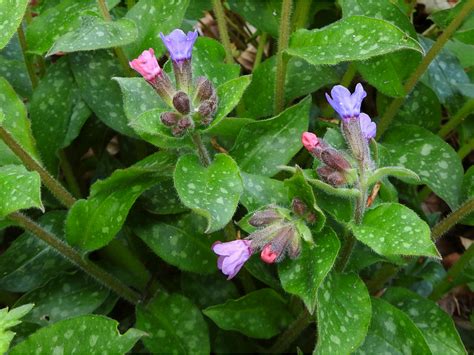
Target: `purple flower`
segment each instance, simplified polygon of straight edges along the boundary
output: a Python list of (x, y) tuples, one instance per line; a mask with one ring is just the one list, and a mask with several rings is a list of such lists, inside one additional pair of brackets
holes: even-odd
[(357, 118), (359, 117), (362, 100), (366, 97), (366, 93), (360, 83), (358, 83), (353, 94), (351, 94), (349, 90), (343, 86), (339, 85), (334, 86), (331, 91), (331, 97), (326, 92), (326, 98), (330, 104), (343, 120), (347, 120), (351, 118)]
[(235, 240), (230, 242), (222, 243), (218, 241), (212, 246), (212, 250), (219, 256), (217, 263), (218, 268), (230, 279), (234, 277), (239, 271), (252, 254), (252, 251), (250, 247), (251, 242), (248, 240)]
[(180, 29), (174, 29), (170, 34), (166, 36), (161, 33), (160, 32), (160, 36), (169, 52), (171, 59), (175, 62), (186, 60), (190, 59), (192, 55), (192, 50), (195, 42), (198, 36), (197, 31), (185, 33)]
[(359, 120), (362, 133), (364, 137), (368, 140), (373, 139), (376, 135), (376, 125), (375, 123), (371, 121), (370, 117), (366, 114), (364, 113), (360, 113)]

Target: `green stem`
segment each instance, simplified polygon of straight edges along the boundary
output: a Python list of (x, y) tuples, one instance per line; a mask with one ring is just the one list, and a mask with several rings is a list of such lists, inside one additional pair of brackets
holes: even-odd
[(295, 31), (299, 29), (304, 28), (307, 26), (309, 19), (310, 11), (312, 0), (296, 0), (294, 15), (293, 27), (293, 31)]
[(30, 232), (57, 251), (64, 257), (80, 268), (99, 282), (113, 291), (122, 298), (133, 304), (137, 304), (140, 298), (139, 294), (134, 291), (110, 274), (94, 263), (82, 257), (80, 253), (46, 230), (32, 220), (20, 213), (16, 212), (9, 215), (8, 217), (25, 230)]
[(68, 208), (70, 208), (75, 202), (75, 198), (56, 180), (50, 175), (48, 171), (44, 168), (32, 157), (21, 146), (9, 132), (2, 127), (0, 127), (0, 137), (5, 143), (20, 159), (29, 170), (38, 172), (43, 183), (62, 204)]
[(72, 194), (75, 198), (81, 198), (82, 194), (78, 183), (76, 179), (71, 165), (64, 150), (60, 150), (59, 153), (60, 163), (62, 172)]
[(34, 69), (33, 64), (31, 60), (31, 58), (27, 53), (28, 48), (25, 35), (23, 30), (23, 26), (21, 22), (17, 30), (19, 42), (21, 47), (24, 60), (27, 70), (33, 89), (37, 87), (39, 81)]
[(279, 354), (286, 353), (286, 351), (289, 347), (310, 324), (311, 324), (312, 318), (311, 314), (305, 309), (299, 315), (295, 321), (280, 335), (275, 343), (268, 351), (268, 353)]
[(459, 149), (457, 153), (460, 159), (463, 160), (473, 149), (474, 151), (474, 138), (470, 140)]
[(211, 160), (207, 149), (203, 143), (201, 137), (200, 133), (196, 130), (192, 135), (192, 140), (196, 148), (197, 153), (200, 159), (203, 166), (207, 167), (207, 166), (211, 165)]
[(135, 0), (127, 0), (126, 2), (128, 10), (130, 10), (135, 4)]
[(263, 32), (260, 36), (258, 43), (257, 51), (255, 59), (254, 64), (252, 71), (255, 71), (256, 69), (260, 64), (262, 60), (264, 49), (267, 42), (268, 34), (265, 32)]
[(454, 116), (452, 116), (446, 124), (442, 126), (438, 133), (441, 138), (444, 138), (450, 134), (458, 125), (462, 123), (465, 118), (472, 112), (474, 111), (474, 98), (467, 101)]
[(436, 241), (438, 239), (451, 229), (455, 225), (463, 218), (470, 213), (474, 211), (474, 197), (466, 201), (457, 209), (450, 214), (444, 219), (437, 224), (432, 228), (431, 235), (432, 239)]
[(276, 55), (276, 63), (275, 86), (275, 93), (274, 114), (277, 115), (284, 109), (285, 101), (285, 84), (287, 60), (284, 56), (284, 52), (288, 47), (290, 32), (292, 5), (292, 0), (283, 0), (282, 5), (278, 44), (278, 51)]
[(447, 273), (444, 278), (434, 285), (433, 290), (429, 297), (429, 299), (436, 301), (440, 299), (443, 295), (456, 285), (456, 281), (457, 279), (465, 268), (471, 261), (474, 256), (474, 244), (472, 244), (464, 253), (456, 263), (451, 267)]
[(474, 0), (468, 0), (458, 14), (445, 30), (438, 38), (416, 69), (411, 75), (404, 86), (404, 90), (407, 95), (393, 100), (385, 112), (377, 126), (377, 139), (381, 137), (391, 123), (397, 112), (404, 102), (407, 96), (415, 86), (419, 79), (426, 70), (431, 62), (441, 50), (451, 36), (464, 20), (471, 12), (474, 8)]
[(212, 0), (214, 14), (215, 14), (219, 32), (220, 39), (224, 47), (226, 55), (225, 59), (226, 63), (233, 63), (234, 59), (232, 53), (232, 48), (228, 32), (226, 20), (223, 6), (221, 0)]
[(399, 272), (400, 268), (397, 266), (390, 264), (384, 264), (375, 274), (373, 278), (369, 280), (366, 284), (368, 289), (371, 294), (373, 294), (382, 289), (386, 282), (387, 282), (391, 279)]
[[(122, 48), (118, 47), (114, 47), (114, 51), (123, 69), (125, 74), (128, 76), (134, 76), (133, 72), (132, 72), (127, 58)], [(97, 0), (97, 3), (100, 11), (104, 20), (108, 21), (112, 21), (112, 18), (106, 4), (105, 0)]]
[(357, 72), (357, 69), (355, 63), (351, 62), (348, 66), (347, 70), (346, 71), (341, 80), (340, 86), (341, 85), (347, 87), (350, 85)]

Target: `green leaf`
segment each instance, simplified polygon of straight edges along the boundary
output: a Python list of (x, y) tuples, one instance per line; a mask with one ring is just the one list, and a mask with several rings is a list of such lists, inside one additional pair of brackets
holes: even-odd
[(135, 344), (145, 333), (137, 329), (131, 328), (123, 334), (120, 334), (117, 328), (119, 324), (117, 321), (103, 316), (95, 315), (86, 315), (64, 320), (63, 320), (47, 327), (42, 328), (31, 335), (24, 341), (20, 343), (10, 350), (10, 354), (28, 354), (32, 353), (41, 354), (70, 354), (74, 353), (93, 354), (105, 353), (118, 354), (124, 354), (131, 350)]
[(135, 134), (128, 124), (122, 105), (122, 101), (119, 87), (112, 80), (113, 77), (122, 75), (122, 70), (113, 52), (105, 50), (100, 51), (82, 52), (75, 53), (73, 56), (68, 56), (73, 73), (82, 97), (87, 104), (102, 122), (120, 133), (128, 135), (133, 137)]
[[(298, 58), (291, 58), (288, 62), (287, 66), (285, 84), (285, 101), (287, 105), (295, 98), (306, 95), (315, 91), (326, 85), (336, 83), (339, 79), (334, 68), (326, 66), (314, 66)], [(276, 65), (276, 58), (274, 56), (261, 63), (253, 73), (252, 81), (243, 97), (243, 101), (246, 111), (246, 116), (253, 117), (263, 117), (272, 115), (274, 106), (275, 75)]]
[(410, 319), (406, 314), (389, 304), (389, 303), (378, 298), (372, 298), (372, 318), (368, 334), (363, 345), (354, 354), (380, 354), (385, 353), (416, 354), (431, 354), (430, 350), (421, 332)]
[[(97, 1), (93, 0), (83, 0), (79, 1), (73, 0), (65, 0), (49, 8), (33, 19), (26, 29), (26, 37), (28, 45), (28, 51), (35, 54), (42, 55), (48, 51), (53, 45), (56, 40), (67, 33), (72, 32), (80, 26), (80, 16), (84, 14), (93, 14), (100, 17), (97, 5)], [(109, 10), (119, 2), (116, 0), (108, 0), (107, 3)]]
[(423, 128), (411, 125), (402, 125), (394, 127), (386, 132), (383, 137), (383, 145), (388, 149), (389, 153), (387, 159), (388, 165), (404, 167), (413, 171), (419, 176), (422, 182), (428, 186), (453, 209), (457, 207), (459, 203), (459, 199), (463, 176), (463, 168), (460, 160), (453, 148), (438, 136), (431, 133)]
[[(38, 159), (39, 155), (37, 151), (32, 133), (31, 134), (30, 122), (27, 117), (27, 112), (25, 106), (21, 100), (10, 85), (5, 79), (0, 77), (0, 116), (4, 117), (0, 121), (0, 125), (8, 131), (15, 139), (30, 155), (36, 159)], [(17, 156), (12, 152), (10, 150), (2, 140), (0, 140), (0, 165), (15, 164), (20, 164), (21, 162)]]
[(439, 254), (430, 237), (430, 228), (414, 211), (400, 204), (392, 203), (385, 203), (379, 205), (373, 209), (367, 211), (360, 226), (353, 224), (351, 228), (356, 238), (373, 249), (378, 253), (385, 256), (396, 255), (421, 255), (439, 258)]
[(160, 181), (150, 189), (144, 192), (139, 201), (146, 210), (154, 214), (164, 215), (177, 214), (188, 210), (181, 202), (178, 196), (172, 179), (165, 179), (167, 180)]
[[(467, 1), (468, 0), (462, 0), (458, 2), (453, 8), (435, 12), (429, 17), (433, 22), (443, 29), (444, 29), (456, 18), (463, 8)], [(461, 25), (454, 34), (454, 38), (455, 38), (465, 43), (474, 44), (474, 16), (471, 12), (466, 18)]]
[(138, 39), (126, 47), (126, 52), (129, 58), (136, 58), (144, 49), (153, 48), (158, 58), (164, 53), (165, 47), (159, 35), (161, 31), (166, 35), (176, 28), (179, 28), (183, 21), (185, 13), (189, 4), (190, 0), (176, 0), (171, 2), (167, 1), (145, 0), (141, 0), (126, 14), (126, 19), (134, 21), (138, 30)]
[(302, 242), (302, 251), (298, 258), (294, 260), (285, 260), (279, 264), (278, 270), (282, 286), (284, 290), (301, 298), (310, 312), (313, 313), (315, 309), (317, 300), (317, 291), (326, 276), (333, 266), (340, 247), (340, 242), (333, 230), (328, 227), (319, 232), (313, 234), (314, 244)]
[(134, 230), (137, 235), (159, 256), (169, 264), (173, 265), (182, 270), (187, 271), (205, 274), (214, 273), (216, 270), (216, 256), (212, 251), (211, 246), (217, 240), (216, 236), (210, 237), (202, 233), (206, 226), (205, 220), (197, 215), (190, 213), (189, 214), (161, 222), (150, 219), (146, 224), (143, 220)]
[(22, 165), (7, 165), (0, 168), (0, 184), (2, 188), (0, 191), (0, 218), (4, 217), (13, 212), (23, 209), (33, 208), (38, 208), (44, 211), (44, 208), (41, 199), (41, 182), (39, 174), (37, 172), (29, 171)]
[(384, 294), (383, 298), (390, 303), (405, 312), (423, 334), (427, 344), (433, 354), (465, 354), (466, 350), (462, 342), (451, 317), (445, 312), (433, 301), (426, 299), (415, 293), (406, 289), (397, 287), (392, 287)]
[(62, 275), (49, 281), (48, 283), (24, 295), (16, 302), (16, 306), (29, 303), (35, 303), (35, 308), (23, 320), (37, 324), (44, 326), (55, 323), (58, 321), (80, 315), (91, 313), (103, 303), (109, 294), (109, 290), (101, 286), (82, 273)]
[(217, 88), (218, 108), (215, 116), (213, 121), (210, 126), (203, 130), (205, 132), (211, 129), (219, 124), (235, 107), (239, 102), (243, 95), (251, 80), (251, 75), (241, 76), (237, 78), (231, 80), (221, 85)]
[(202, 354), (210, 354), (210, 347), (208, 329), (200, 311), (192, 302), (185, 297), (179, 294), (170, 294), (160, 293), (145, 306), (140, 305), (137, 309), (137, 322), (136, 326), (146, 331), (149, 336), (143, 338), (143, 342), (149, 352), (156, 353)]
[[(463, 199), (467, 201), (470, 198), (474, 198), (474, 166), (471, 166), (466, 172), (466, 173), (463, 180), (462, 191), (461, 195)], [(464, 218), (463, 219), (461, 223), (470, 225), (474, 225), (474, 213), (470, 213)]]
[[(38, 287), (43, 284), (51, 278), (69, 269), (72, 265), (58, 254), (56, 250), (52, 249), (46, 244), (35, 236), (30, 233), (25, 233), (14, 240), (8, 249), (0, 255), (0, 270), (2, 270), (0, 277), (0, 289), (7, 290), (13, 292), (26, 292)], [(42, 228), (51, 232), (63, 240), (63, 235), (65, 211), (52, 211), (42, 216), (38, 221)]]
[(314, 353), (317, 354), (331, 354), (335, 353), (346, 354), (351, 353), (357, 349), (366, 337), (368, 330), (372, 313), (370, 296), (366, 287), (362, 280), (356, 274), (343, 274), (331, 273), (322, 284), (318, 292), (317, 302), (318, 340)]
[(53, 55), (60, 52), (65, 53), (103, 49), (107, 48), (120, 47), (135, 41), (138, 35), (137, 27), (133, 21), (126, 19), (120, 19), (116, 21), (106, 21), (95, 16), (87, 16), (80, 17), (80, 26), (60, 37), (48, 51), (47, 56)]
[(277, 180), (262, 176), (244, 173), (241, 173), (244, 188), (240, 203), (241, 202), (249, 212), (257, 210), (263, 206), (271, 204), (284, 205), (288, 204), (287, 190), (282, 181)]
[(237, 331), (251, 338), (268, 339), (276, 335), (287, 327), (292, 318), (287, 308), (286, 301), (277, 293), (273, 289), (265, 288), (250, 293), (236, 300), (230, 300), (223, 304), (212, 306), (207, 308), (202, 312), (209, 318), (216, 323), (219, 328), (226, 330), (232, 330)]
[(247, 0), (229, 0), (228, 3), (231, 10), (239, 14), (247, 21), (255, 27), (263, 32), (268, 32), (273, 38), (278, 38), (279, 34), (279, 25), (281, 14), (281, 0), (261, 0), (257, 1)]
[(0, 22), (2, 25), (1, 29), (2, 31), (0, 38), (0, 49), (4, 48), (15, 33), (17, 29), (21, 23), (25, 11), (28, 5), (29, 0), (3, 0), (0, 4)]
[(66, 223), (66, 236), (69, 243), (88, 251), (98, 249), (108, 244), (120, 230), (130, 209), (138, 197), (146, 190), (155, 184), (159, 177), (169, 175), (176, 159), (174, 154), (163, 152), (159, 152), (126, 169), (116, 170), (109, 178), (96, 182), (91, 188), (89, 199), (77, 201), (69, 211)]
[(387, 176), (391, 176), (396, 177), (402, 180), (413, 182), (411, 181), (419, 182), (420, 180), (419, 176), (411, 170), (401, 167), (395, 166), (393, 167), (383, 167), (376, 170), (368, 177), (367, 182), (369, 186), (376, 183), (382, 179)]
[(0, 352), (4, 354), (8, 351), (10, 344), (16, 333), (8, 329), (21, 323), (20, 319), (24, 317), (34, 306), (34, 304), (25, 304), (25, 305), (18, 307), (9, 310), (8, 307), (0, 309)]
[(269, 176), (276, 174), (279, 170), (278, 166), (287, 164), (296, 153), (301, 149), (302, 145), (300, 138), (300, 133), (306, 131), (308, 127), (310, 102), (308, 97), (299, 103), (287, 109), (277, 116), (273, 118), (262, 120), (246, 125), (240, 132), (236, 142), (230, 153), (238, 163), (241, 170), (248, 173)]
[(299, 57), (314, 65), (329, 64), (336, 64), (345, 61), (360, 60), (364, 60), (387, 53), (394, 52), (399, 50), (406, 49), (423, 52), (417, 41), (409, 37), (397, 27), (386, 21), (362, 16), (351, 16), (338, 21), (327, 26), (321, 29), (309, 30), (302, 29), (295, 32), (291, 35), (290, 47), (286, 52), (291, 55)]
[[(404, 103), (398, 111), (394, 118), (393, 122), (404, 124), (411, 124), (419, 126), (431, 131), (436, 131), (439, 129), (441, 120), (441, 105), (438, 98), (432, 89), (420, 82), (419, 82), (411, 93), (409, 94)], [(391, 102), (391, 99), (383, 95), (377, 95), (377, 108), (379, 113), (384, 113)]]
[(0, 55), (0, 76), (5, 77), (9, 82), (14, 89), (20, 96), (30, 98), (32, 93), (32, 85), (30, 80), (28, 76), (27, 69), (24, 62), (23, 57), (15, 58), (11, 59), (6, 57), (7, 56)]
[(230, 156), (222, 154), (215, 155), (214, 160), (209, 167), (203, 167), (196, 155), (190, 154), (180, 157), (177, 163), (174, 175), (175, 186), (182, 203), (207, 219), (208, 223), (205, 233), (210, 233), (223, 228), (231, 219), (237, 207), (238, 202), (243, 189), (239, 168), (236, 163)]

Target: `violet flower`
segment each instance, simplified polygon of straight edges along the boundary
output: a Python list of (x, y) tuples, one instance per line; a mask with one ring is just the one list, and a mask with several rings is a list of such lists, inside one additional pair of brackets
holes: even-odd
[(136, 71), (144, 77), (148, 81), (153, 81), (162, 71), (158, 63), (154, 53), (154, 51), (151, 47), (149, 50), (144, 50), (141, 55), (137, 58), (129, 62), (130, 67)]
[(360, 113), (359, 120), (362, 133), (368, 141), (376, 136), (376, 125), (375, 123), (371, 121), (370, 117), (366, 114), (364, 113)]
[(212, 250), (219, 256), (217, 263), (218, 268), (222, 271), (222, 273), (228, 276), (228, 279), (232, 279), (239, 271), (252, 254), (252, 250), (250, 247), (251, 242), (248, 240), (239, 240), (241, 239), (228, 242), (222, 243), (218, 241), (212, 246)]
[(192, 55), (192, 50), (195, 42), (198, 36), (197, 31), (189, 32), (186, 34), (180, 29), (174, 29), (170, 34), (165, 36), (162, 32), (160, 36), (169, 52), (171, 58), (173, 62), (176, 62), (190, 59)]
[(351, 94), (349, 90), (343, 86), (339, 85), (334, 86), (331, 91), (331, 97), (326, 92), (326, 98), (330, 104), (343, 120), (347, 120), (353, 118), (358, 118), (360, 114), (360, 110), (362, 101), (367, 95), (360, 83), (359, 82), (356, 86), (354, 93)]

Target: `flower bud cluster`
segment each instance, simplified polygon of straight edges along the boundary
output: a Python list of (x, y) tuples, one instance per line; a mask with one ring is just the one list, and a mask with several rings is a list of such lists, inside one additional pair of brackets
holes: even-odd
[(197, 126), (205, 127), (211, 123), (217, 110), (218, 100), (216, 91), (212, 83), (206, 77), (198, 77), (193, 83), (192, 68), (192, 50), (198, 35), (196, 31), (185, 34), (182, 30), (176, 29), (168, 35), (159, 34), (169, 53), (171, 60), (176, 83), (176, 87), (174, 87), (169, 77), (160, 67), (152, 49), (146, 50), (137, 58), (130, 62), (130, 66), (143, 76), (146, 81), (153, 87), (161, 98), (167, 103), (171, 110), (161, 114), (161, 122), (170, 129), (172, 134), (177, 137), (182, 136), (191, 131)]

